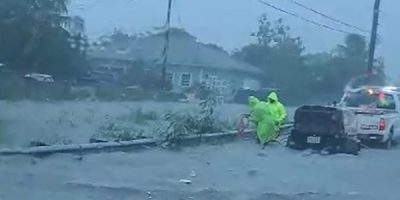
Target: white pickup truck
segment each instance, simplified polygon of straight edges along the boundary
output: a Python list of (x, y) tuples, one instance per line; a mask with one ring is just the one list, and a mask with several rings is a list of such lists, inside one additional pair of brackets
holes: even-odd
[(353, 130), (348, 133), (357, 137), (362, 143), (383, 145), (384, 148), (391, 149), (394, 139), (400, 136), (399, 132), (400, 130), (400, 89), (393, 87), (364, 86), (355, 89), (347, 90), (341, 100), (339, 106), (344, 110), (351, 111), (350, 121), (353, 121), (351, 129)]

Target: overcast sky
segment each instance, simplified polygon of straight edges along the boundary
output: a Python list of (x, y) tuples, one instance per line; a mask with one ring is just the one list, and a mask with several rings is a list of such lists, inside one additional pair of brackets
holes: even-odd
[[(197, 37), (200, 41), (208, 43), (215, 43), (231, 51), (255, 40), (249, 35), (257, 29), (257, 19), (263, 13), (267, 13), (271, 19), (283, 18), (285, 23), (292, 28), (292, 35), (299, 36), (303, 39), (307, 52), (330, 51), (337, 44), (343, 41), (344, 34), (321, 28), (267, 7), (256, 0), (174, 0), (173, 9), (172, 26), (184, 28)], [(71, 0), (71, 14), (82, 16), (86, 22), (87, 33), (92, 39), (101, 35), (111, 33), (115, 27), (127, 32), (143, 32), (164, 25), (166, 14), (167, 0)], [(380, 36), (380, 43), (377, 50), (378, 56), (385, 56), (387, 72), (392, 78), (400, 78), (400, 57), (399, 53), (400, 39), (400, 28), (396, 19), (400, 19), (400, 0), (382, 0), (379, 32)], [(369, 30), (371, 26), (373, 4), (375, 0), (296, 0), (324, 13), (356, 26)], [(337, 23), (331, 21), (297, 6), (289, 0), (265, 0), (265, 1), (312, 20), (337, 28), (343, 29), (351, 32), (356, 31)]]

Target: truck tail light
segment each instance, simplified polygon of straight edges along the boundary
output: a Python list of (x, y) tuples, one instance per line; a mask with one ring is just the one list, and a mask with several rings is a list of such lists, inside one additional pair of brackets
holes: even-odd
[(385, 130), (385, 119), (381, 118), (379, 124), (379, 130), (381, 131)]

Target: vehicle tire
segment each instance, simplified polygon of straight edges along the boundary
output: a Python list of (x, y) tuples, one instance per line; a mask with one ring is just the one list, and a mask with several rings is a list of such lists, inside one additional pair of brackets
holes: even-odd
[(360, 150), (361, 150), (359, 142), (355, 140), (350, 138), (346, 138), (341, 145), (339, 149), (341, 150), (338, 150), (342, 153), (345, 153), (354, 155), (358, 155)]
[(388, 150), (392, 148), (393, 146), (393, 126), (390, 131), (390, 133), (389, 137), (385, 143), (383, 144), (383, 148)]
[(383, 148), (388, 150), (392, 148), (393, 146), (393, 141), (392, 137), (389, 137), (385, 143), (383, 144)]
[(300, 142), (301, 141), (296, 141), (295, 138), (294, 140), (292, 135), (289, 135), (288, 139), (287, 137), (286, 147), (291, 148), (289, 149), (300, 150), (304, 150), (306, 149), (305, 145)]

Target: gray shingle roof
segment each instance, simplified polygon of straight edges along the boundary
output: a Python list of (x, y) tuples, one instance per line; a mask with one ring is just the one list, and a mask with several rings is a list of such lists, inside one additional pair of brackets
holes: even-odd
[[(222, 69), (257, 73), (261, 72), (258, 68), (234, 59), (230, 55), (225, 52), (196, 41), (195, 38), (187, 34), (177, 33), (171, 32), (168, 60), (168, 64), (193, 66), (193, 67), (197, 66)], [(109, 58), (123, 60), (132, 60), (132, 61), (140, 59), (153, 62), (161, 62), (163, 48), (164, 46), (164, 38), (162, 34), (158, 34), (131, 40), (129, 45), (123, 45), (128, 47), (122, 50), (116, 47), (110, 46), (102, 50), (98, 50), (90, 52), (90, 56), (98, 58)]]

